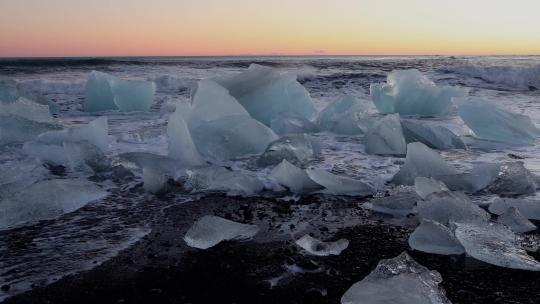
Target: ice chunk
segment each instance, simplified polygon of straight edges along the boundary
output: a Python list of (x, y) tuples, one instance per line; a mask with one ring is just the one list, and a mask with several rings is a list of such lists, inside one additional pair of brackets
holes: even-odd
[(262, 166), (269, 166), (279, 164), (282, 160), (286, 160), (291, 163), (296, 165), (300, 165), (305, 163), (309, 160), (314, 158), (320, 154), (320, 142), (315, 138), (309, 135), (303, 134), (290, 134), (292, 135), (287, 135), (269, 144), (264, 153), (258, 158), (258, 164)]
[(20, 98), (14, 102), (10, 103), (4, 103), (0, 102), (0, 116), (15, 116), (27, 119), (35, 122), (53, 124), (55, 123), (54, 118), (51, 116), (48, 105), (42, 105), (34, 102), (25, 98)]
[(535, 194), (537, 186), (536, 181), (536, 177), (528, 170), (524, 167), (523, 162), (511, 162), (501, 165), (496, 179), (488, 188), (490, 192), (504, 196), (513, 196), (527, 194)]
[(140, 172), (145, 168), (150, 169), (161, 174), (169, 176), (175, 179), (186, 175), (186, 168), (178, 160), (170, 158), (169, 157), (145, 152), (129, 152), (117, 155), (113, 161), (113, 165), (121, 165), (128, 169)]
[(72, 169), (85, 171), (102, 172), (106, 171), (110, 169), (110, 163), (105, 154), (96, 146), (84, 141), (82, 142), (63, 142), (63, 152), (67, 158), (69, 165)]
[(58, 131), (52, 131), (41, 134), (37, 140), (39, 143), (61, 145), (65, 142), (73, 142), (86, 141), (101, 149), (103, 152), (107, 152), (108, 142), (108, 121), (106, 116), (102, 116), (83, 126), (66, 129)]
[(223, 241), (232, 240), (243, 240), (250, 239), (258, 233), (259, 229), (256, 225), (243, 224), (235, 222), (216, 216), (207, 215), (201, 218), (189, 229), (184, 237), (184, 240), (188, 246), (201, 249), (207, 249), (216, 245)]
[(443, 150), (452, 149), (466, 149), (465, 143), (451, 131), (444, 127), (431, 125), (413, 120), (402, 120), (401, 123), (403, 129), (403, 133), (407, 142), (407, 143), (420, 142), (433, 149)]
[(383, 304), (387, 303), (398, 304), (448, 304), (452, 303), (446, 297), (445, 292), (442, 288), (438, 286), (442, 281), (441, 275), (436, 271), (431, 271), (413, 260), (405, 251), (396, 258), (381, 260), (374, 271), (373, 271), (361, 281), (356, 283), (345, 293), (341, 299), (341, 304)]
[(162, 192), (166, 190), (169, 178), (165, 175), (155, 171), (153, 169), (143, 168), (143, 187), (146, 192), (153, 193), (158, 193)]
[(536, 230), (538, 228), (521, 214), (518, 209), (514, 207), (509, 207), (507, 211), (498, 217), (497, 222), (505, 225), (513, 231), (517, 233), (522, 233)]
[(458, 255), (464, 253), (464, 249), (455, 237), (451, 230), (445, 226), (437, 222), (429, 220), (423, 220), (421, 223), (410, 236), (408, 240), (409, 246), (413, 249), (429, 253), (448, 255)]
[(394, 217), (405, 217), (410, 214), (414, 213), (414, 207), (416, 204), (417, 197), (416, 194), (409, 192), (403, 192), (388, 196), (374, 199), (362, 205), (362, 207), (379, 213), (388, 214)]
[(507, 212), (509, 208), (514, 207), (526, 218), (529, 219), (540, 220), (540, 200), (524, 199), (514, 199), (506, 198), (504, 199), (496, 199), (489, 205), (488, 210), (492, 213), (497, 215), (501, 215)]
[(297, 80), (295, 75), (281, 72), (273, 68), (252, 64), (247, 71), (234, 76), (227, 76), (215, 79), (215, 81), (227, 89), (230, 93), (249, 113), (254, 118), (268, 126), (274, 118), (279, 117), (280, 113), (288, 112), (297, 114), (309, 120), (317, 113), (308, 92)]
[(309, 120), (304, 117), (294, 113), (282, 113), (277, 117), (273, 118), (270, 125), (272, 130), (276, 133), (280, 135), (292, 134), (307, 133), (313, 133), (318, 131), (318, 127), (313, 123)]
[(423, 199), (425, 199), (430, 195), (434, 193), (440, 193), (438, 192), (448, 191), (448, 189), (445, 184), (432, 178), (421, 177), (417, 177), (415, 180), (414, 185), (415, 185), (416, 193)]
[(457, 173), (455, 169), (444, 161), (439, 154), (421, 143), (415, 142), (407, 145), (407, 153), (405, 163), (400, 169), (400, 170), (393, 178), (393, 182), (397, 184), (402, 184), (409, 185), (413, 184), (416, 177), (435, 177), (447, 175), (454, 175)]
[(272, 169), (270, 174), (270, 178), (274, 180), (281, 185), (288, 188), (291, 192), (298, 193), (307, 193), (323, 188), (312, 180), (311, 180), (305, 171), (298, 168), (293, 165), (284, 159), (279, 165)]
[(368, 132), (365, 137), (366, 152), (370, 154), (389, 155), (394, 155), (401, 156), (406, 154), (406, 144), (400, 122), (399, 115), (397, 114), (391, 114), (393, 115), (388, 115), (376, 122), (372, 128)]
[(485, 163), (487, 164), (481, 164), (474, 166), (470, 172), (451, 175), (441, 175), (436, 177), (446, 184), (448, 188), (454, 191), (464, 191), (470, 193), (474, 193), (484, 189), (487, 187), (497, 179), (500, 171), (501, 165), (499, 164)]
[(368, 131), (369, 124), (369, 120), (367, 116), (367, 111), (364, 105), (361, 104), (358, 99), (347, 94), (329, 105), (318, 114), (317, 122), (321, 130), (332, 132), (338, 134), (351, 135), (362, 134)]
[(265, 186), (258, 179), (237, 171), (230, 171), (222, 167), (214, 166), (208, 166), (190, 170), (188, 170), (188, 178), (185, 185), (195, 191), (216, 191), (225, 192), (229, 195), (252, 196), (263, 190)]
[(271, 142), (277, 139), (277, 135), (270, 129), (264, 125), (248, 116), (242, 115), (236, 116), (228, 116), (204, 123), (191, 130), (192, 137), (199, 152), (208, 160), (217, 161), (229, 160), (243, 156), (262, 153)]
[(85, 95), (84, 110), (87, 112), (92, 112), (109, 110), (132, 111), (148, 111), (152, 105), (155, 91), (155, 84), (151, 82), (139, 80), (122, 80), (108, 74), (96, 71), (92, 71), (88, 78), (85, 89)]
[(503, 267), (523, 270), (540, 271), (540, 264), (530, 256), (517, 244), (516, 235), (506, 227), (500, 224), (494, 223), (455, 223), (456, 227), (455, 232), (456, 237), (465, 249), (467, 254), (481, 261), (491, 264)]
[(495, 104), (476, 98), (470, 98), (468, 99), (462, 99), (458, 101), (458, 112), (460, 116), (466, 124), (475, 134), (478, 138), (512, 144), (523, 145), (532, 144), (540, 134), (540, 132), (532, 122), (528, 116), (510, 112), (499, 107)]
[(9, 142), (21, 142), (34, 140), (41, 134), (50, 131), (61, 129), (61, 126), (54, 124), (46, 123), (42, 123), (30, 120), (17, 116), (8, 116), (0, 115), (0, 142), (8, 143)]
[(342, 176), (338, 176), (324, 170), (318, 169), (307, 169), (306, 172), (311, 180), (312, 180), (326, 189), (319, 191), (322, 193), (337, 195), (362, 196), (368, 196), (373, 194), (375, 190), (369, 185), (358, 180), (347, 177)]
[(19, 84), (16, 81), (8, 79), (0, 79), (0, 103), (9, 103), (16, 102), (18, 99), (23, 98), (29, 100), (38, 104), (48, 106), (51, 114), (58, 113), (59, 109), (58, 105), (46, 98), (40, 95), (34, 94), (25, 89)]
[(304, 235), (303, 237), (295, 241), (295, 244), (302, 248), (308, 253), (312, 255), (319, 256), (339, 255), (344, 250), (348, 247), (349, 241), (345, 239), (341, 239), (337, 241), (333, 242), (323, 242), (308, 235)]
[(387, 84), (372, 84), (370, 90), (373, 101), (380, 113), (398, 113), (404, 115), (446, 115), (450, 114), (453, 108), (451, 100), (454, 97), (460, 97), (465, 95), (465, 90), (446, 86), (438, 86), (416, 69), (410, 70), (395, 70), (388, 74), (387, 80)]
[(460, 193), (450, 192), (441, 192), (430, 195), (427, 200), (418, 201), (416, 210), (419, 218), (431, 220), (435, 221), (447, 226), (452, 222), (487, 222), (490, 218), (488, 213), (470, 201), (470, 199), (465, 195)]
[(43, 220), (56, 218), (63, 214), (75, 211), (88, 203), (105, 197), (107, 193), (94, 184), (86, 180), (80, 179), (57, 179), (53, 180), (47, 180), (38, 182), (27, 187), (19, 192), (4, 198), (0, 201), (0, 229), (4, 229), (13, 226)]
[(200, 155), (194, 143), (187, 125), (182, 116), (178, 110), (170, 116), (167, 128), (168, 144), (168, 152), (170, 157), (178, 160), (185, 166), (195, 166), (204, 164), (204, 161)]

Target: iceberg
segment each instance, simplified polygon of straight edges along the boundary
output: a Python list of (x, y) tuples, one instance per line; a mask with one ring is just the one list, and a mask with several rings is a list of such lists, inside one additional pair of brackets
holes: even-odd
[(515, 196), (527, 194), (532, 194), (536, 193), (537, 183), (536, 184), (537, 177), (524, 167), (523, 162), (510, 162), (501, 165), (495, 181), (490, 184), (488, 188), (490, 192), (504, 196)]
[(91, 112), (111, 110), (130, 111), (148, 111), (153, 103), (155, 89), (155, 83), (141, 80), (122, 80), (105, 73), (96, 71), (92, 71), (88, 78), (85, 89), (85, 99), (83, 107), (86, 112)]
[(277, 117), (273, 118), (271, 121), (270, 126), (273, 131), (279, 135), (293, 134), (310, 133), (314, 133), (318, 131), (318, 127), (313, 123), (309, 120), (302, 116), (298, 115), (294, 113), (282, 113)]
[(362, 105), (358, 99), (350, 95), (346, 95), (332, 103), (320, 112), (317, 118), (317, 123), (322, 131), (328, 131), (333, 133), (347, 135), (354, 135), (366, 133), (369, 127), (369, 120), (367, 114), (367, 110), (364, 105)]
[(432, 178), (421, 177), (417, 177), (414, 182), (416, 192), (422, 199), (426, 199), (430, 195), (434, 193), (444, 192), (449, 190), (445, 184)]
[(5, 229), (11, 227), (43, 220), (53, 219), (59, 217), (63, 214), (72, 212), (82, 207), (90, 202), (104, 198), (108, 193), (87, 180), (79, 179), (55, 179), (37, 182), (19, 191), (0, 200), (0, 229)]
[(48, 106), (49, 114), (55, 114), (59, 112), (59, 106), (53, 102), (46, 98), (40, 95), (34, 94), (25, 89), (19, 84), (15, 81), (10, 79), (0, 79), (0, 103), (6, 104), (15, 102), (21, 98), (32, 101), (37, 104)]
[(259, 229), (256, 225), (243, 224), (235, 222), (216, 216), (207, 215), (199, 219), (187, 232), (184, 237), (184, 240), (188, 246), (200, 249), (207, 249), (216, 245), (223, 241), (232, 240), (245, 240), (250, 239), (258, 233)]
[(287, 188), (294, 193), (307, 193), (312, 192), (323, 188), (321, 186), (310, 179), (308, 175), (305, 171), (298, 168), (290, 163), (284, 159), (279, 165), (272, 169), (269, 177), (275, 181), (279, 184)]
[(419, 71), (414, 69), (408, 70), (395, 70), (388, 74), (386, 84), (372, 84), (370, 90), (373, 101), (380, 113), (398, 113), (402, 115), (418, 115), (429, 116), (436, 115), (445, 116), (450, 114), (453, 109), (451, 98), (464, 96), (467, 93), (462, 89), (445, 86), (438, 86)]
[(540, 271), (540, 263), (526, 253), (526, 251), (519, 247), (516, 236), (513, 232), (503, 225), (495, 223), (455, 223), (455, 235), (461, 244), (465, 249), (466, 253), (474, 258), (487, 263), (502, 267), (524, 270), (536, 271)]
[(205, 163), (198, 151), (194, 143), (187, 125), (180, 112), (177, 110), (171, 115), (167, 126), (168, 150), (169, 157), (176, 159), (185, 166), (194, 166), (201, 165)]
[(364, 208), (376, 212), (390, 215), (397, 218), (402, 217), (406, 217), (407, 215), (415, 213), (414, 208), (416, 204), (417, 197), (414, 193), (408, 192), (402, 192), (397, 194), (389, 196), (378, 198), (373, 199), (366, 203), (361, 206)]
[(409, 237), (408, 242), (410, 247), (413, 249), (429, 253), (445, 255), (459, 255), (464, 253), (465, 251), (450, 229), (443, 225), (437, 222), (425, 219), (421, 223)]
[(465, 143), (456, 135), (445, 127), (429, 125), (419, 121), (409, 120), (402, 120), (401, 123), (404, 135), (407, 143), (420, 142), (433, 149), (443, 150), (454, 149), (466, 149)]
[(509, 208), (513, 207), (517, 209), (525, 218), (529, 219), (540, 220), (540, 200), (524, 199), (516, 199), (506, 198), (504, 199), (496, 199), (489, 205), (488, 210), (492, 213), (496, 215), (501, 215), (507, 212)]
[(363, 182), (348, 177), (338, 176), (324, 170), (318, 169), (307, 169), (306, 172), (311, 180), (325, 188), (325, 189), (320, 191), (320, 193), (335, 195), (360, 196), (367, 196), (372, 195), (375, 191), (373, 187)]
[(356, 283), (341, 297), (341, 304), (382, 304), (386, 303), (399, 304), (452, 304), (447, 298), (443, 289), (438, 286), (442, 281), (441, 275), (436, 271), (431, 271), (413, 260), (405, 251), (396, 258), (381, 260), (373, 271), (361, 281)]
[(232, 76), (227, 76), (213, 79), (218, 83), (229, 91), (230, 95), (234, 97), (249, 113), (251, 116), (269, 127), (272, 120), (284, 112), (297, 114), (309, 120), (317, 113), (308, 92), (297, 80), (295, 75), (281, 72), (275, 69), (255, 64), (252, 64), (245, 72)]
[(154, 169), (143, 168), (143, 189), (147, 192), (157, 194), (166, 191), (167, 186), (169, 178), (167, 176), (153, 170)]
[(404, 156), (407, 148), (400, 121), (398, 114), (391, 114), (393, 115), (388, 115), (376, 122), (372, 128), (368, 132), (365, 137), (366, 152), (370, 154)]
[(392, 181), (396, 184), (410, 185), (414, 183), (416, 177), (432, 177), (437, 178), (438, 176), (453, 175), (457, 173), (455, 169), (443, 160), (440, 155), (423, 144), (418, 142), (407, 144), (407, 153), (405, 163), (400, 169), (398, 173), (394, 176)]
[(481, 208), (476, 205), (464, 194), (451, 192), (433, 193), (427, 200), (422, 200), (417, 202), (416, 210), (420, 219), (424, 219), (435, 221), (449, 227), (451, 222), (486, 222), (490, 219), (490, 215)]
[(458, 113), (467, 126), (471, 129), (478, 138), (517, 145), (529, 145), (534, 143), (540, 132), (528, 116), (510, 112), (499, 107), (495, 104), (476, 98), (470, 98), (468, 99), (461, 99), (457, 101), (458, 105)]
[(506, 212), (502, 214), (498, 217), (497, 222), (506, 226), (510, 228), (513, 232), (518, 233), (522, 233), (536, 230), (538, 228), (521, 214), (518, 209), (514, 207), (509, 207)]
[(320, 154), (321, 146), (320, 142), (313, 137), (305, 134), (290, 134), (292, 135), (287, 135), (269, 144), (263, 154), (258, 158), (257, 163), (261, 166), (270, 166), (278, 164), (284, 160), (296, 165), (301, 165), (306, 163), (307, 161), (316, 157)]
[(294, 243), (303, 249), (310, 255), (321, 256), (338, 255), (349, 246), (349, 241), (345, 239), (341, 239), (337, 241), (333, 242), (323, 242), (308, 235), (305, 235)]

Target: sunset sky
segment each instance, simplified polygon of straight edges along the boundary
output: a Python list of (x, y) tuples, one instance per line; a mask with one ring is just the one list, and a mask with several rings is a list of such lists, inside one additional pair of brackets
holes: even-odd
[(436, 54), (540, 54), (540, 1), (535, 0), (280, 0), (41, 0), (0, 0), (0, 57), (48, 56), (217, 55), (277, 54), (306, 55), (321, 54), (377, 55)]

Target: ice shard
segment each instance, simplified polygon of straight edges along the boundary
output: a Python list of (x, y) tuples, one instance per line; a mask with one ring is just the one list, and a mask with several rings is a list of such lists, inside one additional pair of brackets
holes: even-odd
[(376, 122), (368, 132), (365, 137), (366, 152), (370, 154), (402, 156), (406, 154), (406, 144), (398, 114), (392, 114), (387, 116)]
[(405, 251), (397, 257), (392, 259), (381, 260), (373, 271), (361, 281), (356, 283), (342, 296), (341, 301), (342, 304), (422, 304), (448, 304), (452, 303), (446, 298), (445, 291), (438, 285), (443, 281), (441, 275), (436, 271), (432, 271), (413, 260)]
[(361, 104), (359, 100), (353, 96), (347, 95), (337, 100), (329, 105), (318, 114), (317, 122), (321, 130), (332, 132), (337, 134), (350, 135), (362, 134), (366, 133), (369, 128), (369, 119), (367, 116), (367, 110), (365, 106)]
[(361, 181), (357, 180), (347, 177), (342, 176), (338, 176), (324, 170), (318, 169), (307, 169), (306, 171), (308, 175), (311, 180), (325, 188), (319, 192), (334, 195), (361, 196), (367, 196), (372, 195), (375, 191), (373, 187)]
[(321, 144), (317, 139), (309, 135), (303, 134), (290, 134), (292, 135), (287, 135), (269, 144), (263, 154), (258, 158), (257, 163), (261, 166), (270, 166), (279, 164), (283, 159), (295, 165), (301, 165), (314, 158), (320, 154)]
[(490, 192), (504, 196), (515, 196), (536, 193), (537, 183), (537, 177), (532, 174), (529, 170), (525, 168), (523, 162), (509, 162), (501, 165), (495, 181), (490, 184), (488, 188)]
[(483, 139), (519, 145), (525, 145), (532, 144), (540, 134), (540, 132), (528, 116), (511, 112), (503, 109), (493, 103), (476, 98), (470, 98), (468, 99), (460, 99), (458, 102), (458, 112), (461, 118), (477, 137)]
[(416, 177), (432, 177), (437, 178), (438, 176), (453, 175), (457, 173), (455, 169), (443, 160), (439, 154), (421, 143), (415, 142), (407, 145), (407, 153), (405, 163), (400, 169), (400, 170), (393, 178), (393, 182), (397, 184), (402, 184), (409, 185), (413, 184)]
[(509, 207), (506, 212), (502, 214), (497, 218), (497, 222), (504, 225), (508, 227), (513, 231), (517, 233), (522, 233), (536, 230), (538, 228), (521, 214), (518, 209), (514, 207)]
[(237, 171), (230, 171), (222, 167), (216, 166), (207, 166), (203, 167), (186, 170), (188, 176), (184, 186), (193, 191), (215, 191), (224, 192), (229, 195), (252, 196), (263, 190), (265, 186), (258, 179)]
[(270, 126), (272, 120), (284, 112), (297, 114), (309, 120), (317, 113), (308, 92), (297, 80), (295, 75), (288, 73), (284, 73), (276, 69), (255, 64), (252, 64), (248, 70), (233, 76), (227, 76), (213, 79), (218, 83), (229, 91), (232, 96), (247, 110), (252, 117), (268, 126)]
[(48, 105), (42, 105), (25, 98), (19, 98), (14, 102), (8, 103), (4, 103), (0, 102), (0, 117), (5, 116), (15, 116), (40, 123), (54, 124), (55, 122), (54, 118), (51, 116)]
[(349, 241), (345, 239), (341, 239), (337, 241), (333, 242), (324, 242), (314, 238), (309, 235), (305, 235), (299, 239), (295, 242), (298, 246), (305, 250), (308, 254), (318, 256), (323, 256), (338, 255), (349, 246)]
[(189, 129), (180, 112), (177, 110), (170, 116), (167, 128), (168, 146), (168, 151), (169, 157), (179, 160), (183, 166), (195, 166), (205, 164), (195, 145), (191, 136)]
[(372, 84), (370, 90), (373, 101), (380, 113), (398, 113), (402, 115), (422, 115), (426, 116), (439, 115), (447, 115), (451, 113), (453, 108), (451, 100), (454, 97), (460, 97), (465, 95), (465, 91), (461, 89), (447, 86), (438, 86), (423, 74), (417, 70), (412, 69), (410, 70), (395, 70), (388, 74), (387, 80), (387, 84)]
[(316, 183), (310, 179), (308, 175), (305, 171), (298, 168), (287, 161), (287, 160), (283, 160), (279, 165), (272, 169), (270, 174), (270, 178), (274, 180), (279, 184), (287, 188), (292, 192), (297, 193), (308, 193), (317, 190), (322, 189), (322, 186)]
[(497, 215), (501, 215), (507, 212), (509, 208), (514, 207), (526, 218), (529, 219), (540, 220), (540, 200), (529, 199), (525, 198), (521, 199), (503, 198), (505, 199), (496, 199), (490, 204), (488, 208), (489, 212)]
[(416, 210), (420, 219), (425, 219), (435, 221), (447, 226), (449, 226), (451, 222), (487, 222), (490, 218), (489, 214), (481, 208), (476, 205), (465, 195), (461, 193), (449, 192), (441, 192), (430, 195), (427, 200), (422, 200), (417, 202)]
[(436, 177), (447, 185), (448, 189), (455, 191), (462, 191), (470, 193), (474, 193), (486, 188), (498, 178), (501, 168), (501, 164), (488, 163), (485, 163), (474, 166), (470, 172), (447, 175), (440, 175)]
[(184, 240), (188, 246), (200, 249), (207, 249), (216, 245), (223, 241), (232, 240), (245, 240), (250, 239), (258, 233), (259, 229), (256, 225), (243, 224), (231, 221), (217, 216), (208, 215), (201, 218), (189, 229), (184, 237)]
[(417, 250), (429, 253), (445, 255), (458, 255), (465, 252), (463, 247), (456, 238), (451, 230), (445, 226), (435, 221), (424, 219), (421, 223), (409, 237), (408, 242), (410, 247)]
[(297, 114), (293, 113), (280, 113), (280, 115), (272, 119), (270, 125), (271, 129), (276, 133), (280, 135), (293, 134), (310, 133), (314, 133), (318, 131), (318, 127), (312, 122), (306, 118)]
[(509, 268), (534, 271), (540, 271), (540, 263), (526, 253), (519, 245), (515, 235), (510, 229), (503, 225), (496, 223), (455, 223), (456, 227), (455, 232), (456, 237), (464, 248), (467, 254), (481, 261), (498, 266)]
[(434, 193), (444, 192), (445, 191), (449, 191), (446, 185), (439, 181), (432, 178), (421, 177), (417, 177), (414, 183), (416, 192), (422, 199), (426, 199), (430, 195)]
[(73, 142), (86, 141), (89, 143), (94, 145), (106, 153), (108, 146), (108, 122), (107, 117), (103, 116), (94, 120), (87, 124), (78, 127), (70, 128), (58, 131), (52, 131), (41, 134), (37, 140), (39, 143), (60, 145), (64, 142)]
[(427, 124), (416, 120), (402, 120), (401, 123), (404, 135), (407, 143), (420, 142), (433, 149), (443, 150), (454, 149), (466, 149), (465, 143), (456, 135), (445, 127)]

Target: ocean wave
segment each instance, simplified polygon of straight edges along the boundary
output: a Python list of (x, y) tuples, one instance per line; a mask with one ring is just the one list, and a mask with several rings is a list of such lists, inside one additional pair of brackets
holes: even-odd
[(481, 80), (491, 85), (501, 86), (509, 90), (516, 90), (520, 91), (527, 90), (536, 90), (540, 89), (540, 64), (530, 66), (491, 66), (469, 65), (462, 65), (449, 67), (444, 69), (443, 72), (450, 73), (455, 73), (464, 76)]

